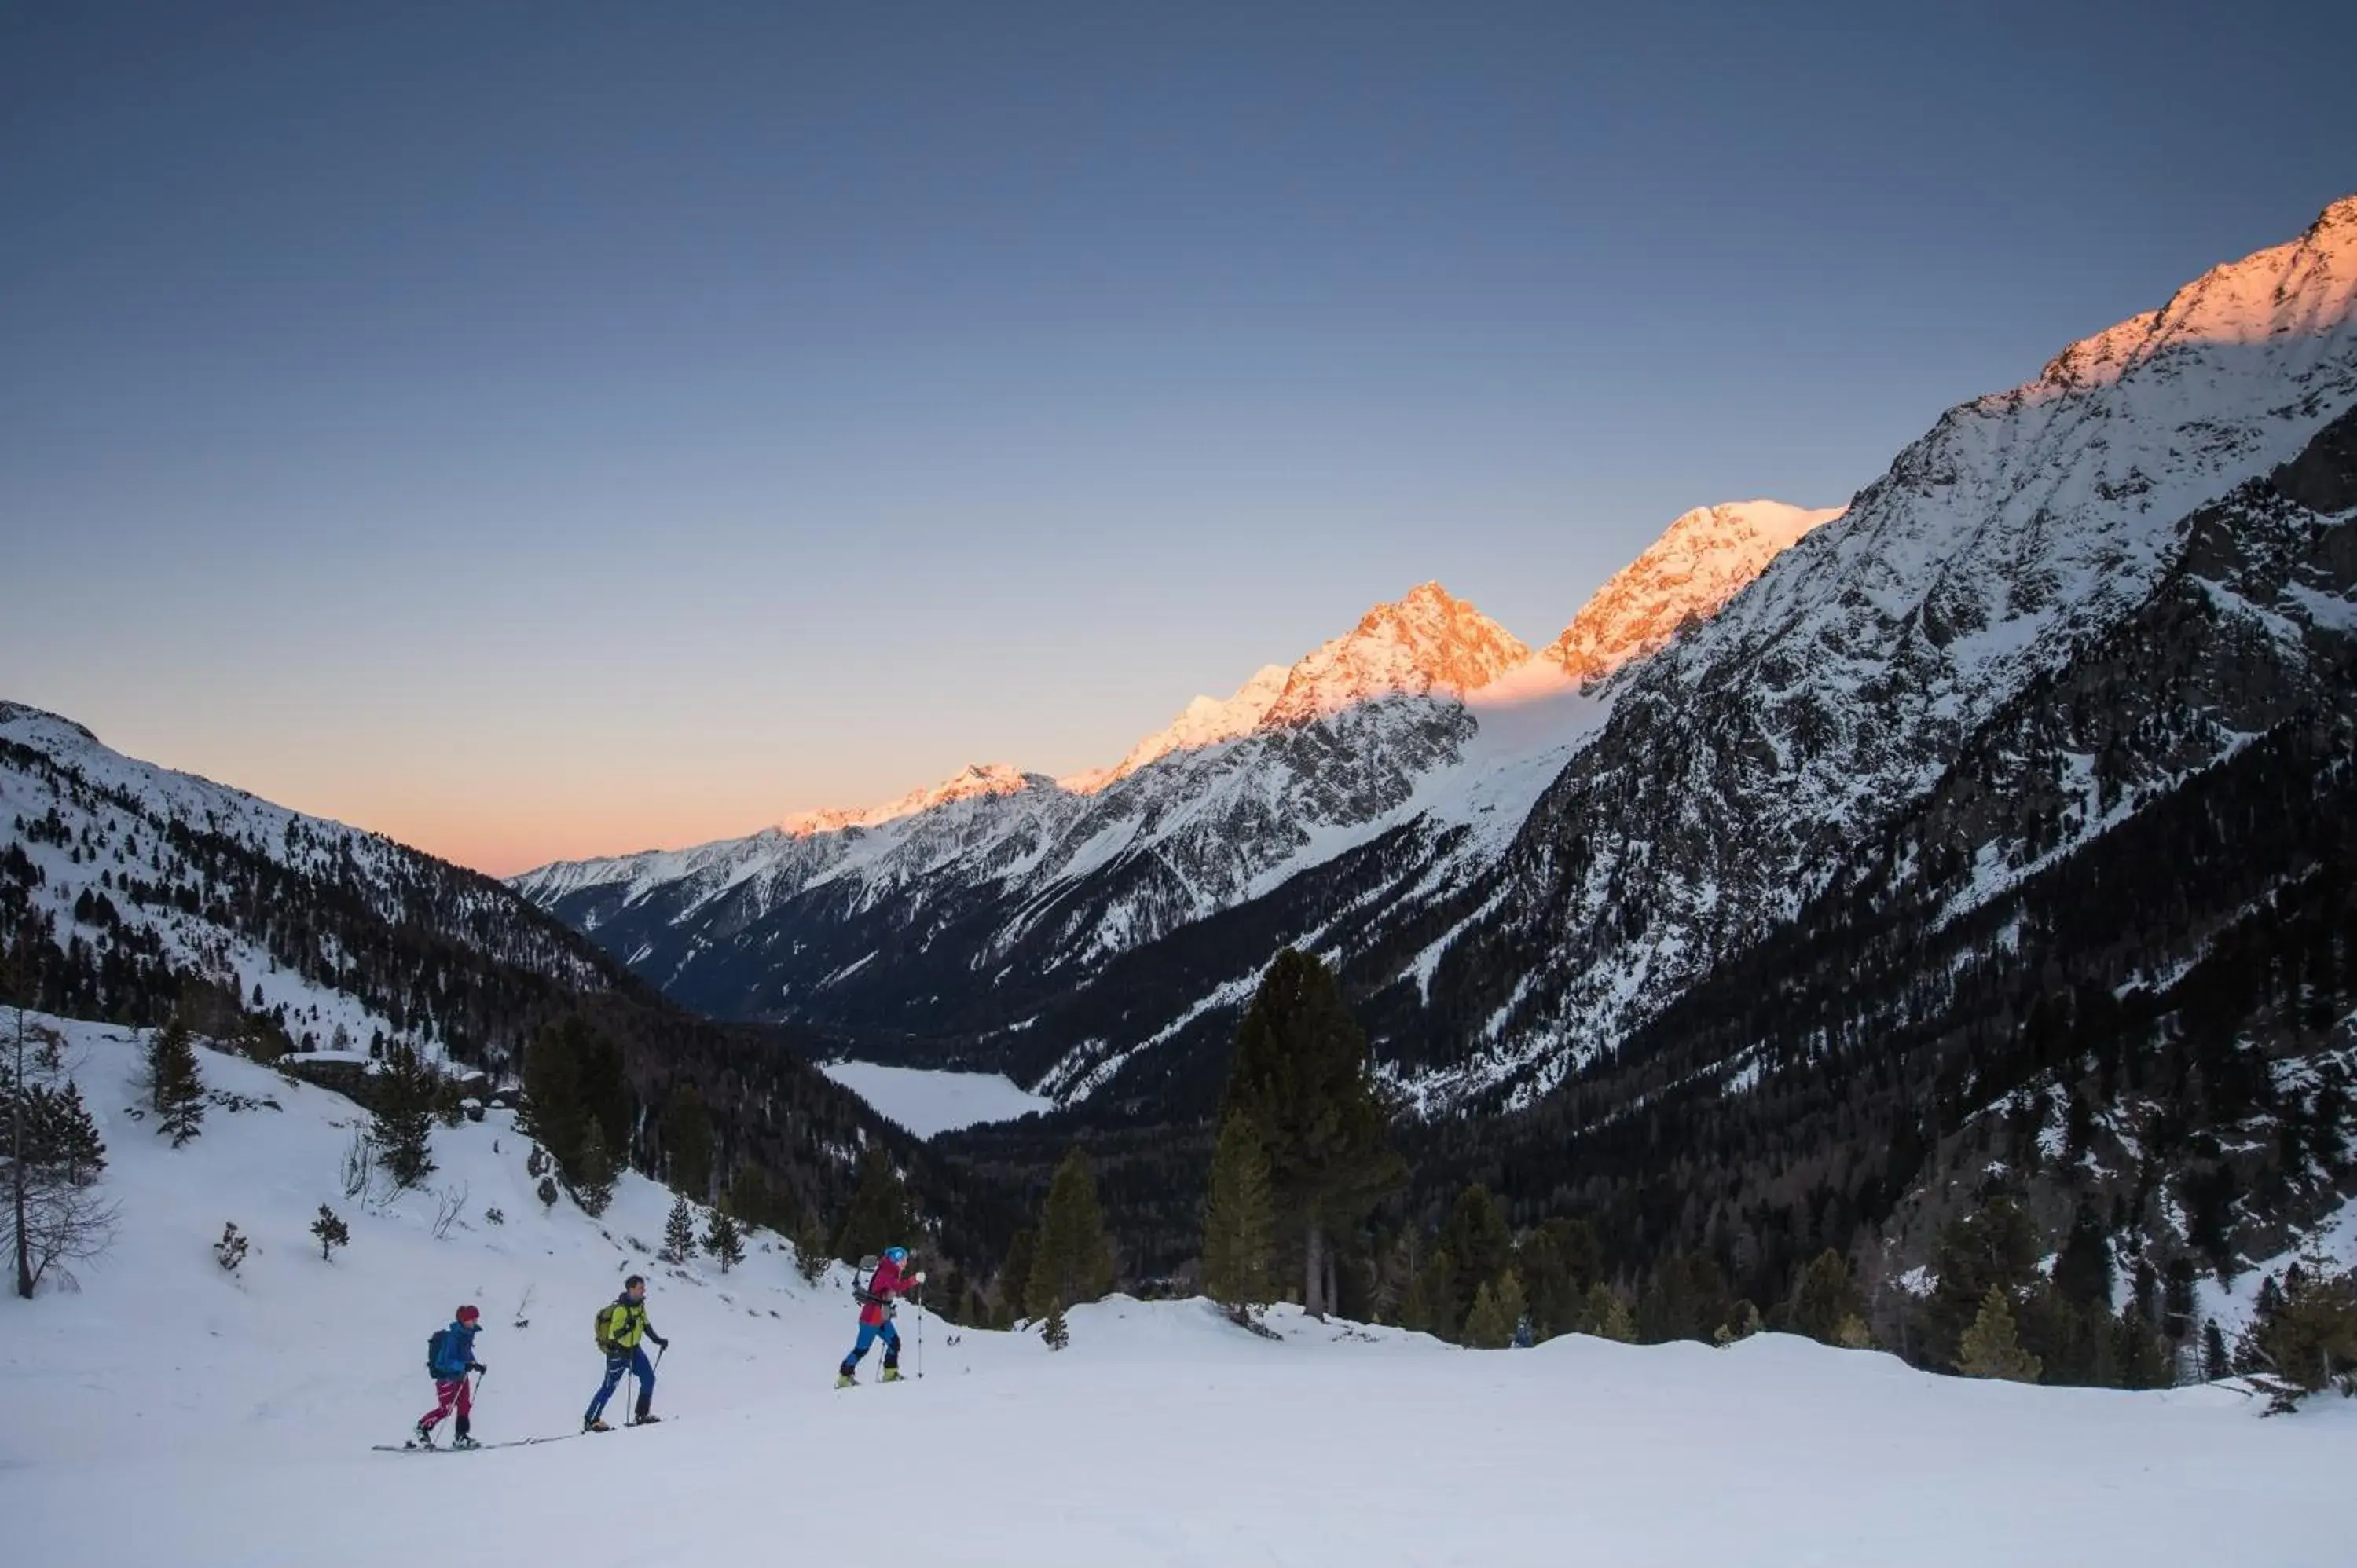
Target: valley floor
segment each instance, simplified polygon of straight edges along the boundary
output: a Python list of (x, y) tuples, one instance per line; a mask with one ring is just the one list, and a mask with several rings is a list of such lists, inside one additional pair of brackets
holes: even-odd
[[(1394, 1330), (1316, 1325), (1280, 1312), (1278, 1340), (1236, 1330), (1200, 1303), (1109, 1302), (1074, 1313), (1071, 1349), (925, 1321), (923, 1380), (838, 1392), (828, 1386), (852, 1320), (841, 1275), (805, 1288), (775, 1242), (730, 1275), (651, 1266), (634, 1240), (658, 1232), (667, 1194), (632, 1179), (602, 1222), (531, 1201), (521, 1144), (501, 1118), (437, 1134), (438, 1180), (468, 1187), (468, 1219), (438, 1241), (423, 1196), (350, 1207), (353, 1244), (327, 1263), (301, 1233), (320, 1201), (347, 1208), (333, 1181), (352, 1108), (239, 1061), (205, 1057), (214, 1087), (275, 1098), (282, 1109), (214, 1112), (199, 1142), (175, 1152), (126, 1115), (134, 1041), (77, 1025), (85, 1090), (102, 1117), (125, 1225), (115, 1252), (70, 1290), (0, 1305), (0, 1534), (10, 1563), (73, 1565), (671, 1568), (813, 1563), (1178, 1564), (2066, 1564), (2263, 1562), (2284, 1568), (2352, 1561), (2337, 1502), (2357, 1461), (2357, 1406), (2332, 1400), (2291, 1419), (2258, 1420), (2249, 1401), (2221, 1388), (2135, 1394), (1932, 1379), (1890, 1359), (1769, 1335), (1725, 1350), (1562, 1339), (1526, 1352), (1465, 1352)], [(485, 1309), (479, 1434), (487, 1440), (571, 1431), (597, 1374), (588, 1315), (630, 1268), (654, 1275), (653, 1322), (675, 1342), (660, 1373), (662, 1426), (465, 1455), (375, 1454), (429, 1403), (423, 1340), (463, 1297)], [(256, 1246), (234, 1277), (215, 1264), (209, 1245), (233, 1218)]]

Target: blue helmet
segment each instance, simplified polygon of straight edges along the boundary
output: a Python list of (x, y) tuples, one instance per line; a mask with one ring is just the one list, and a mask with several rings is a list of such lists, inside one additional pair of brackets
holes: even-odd
[(909, 1253), (906, 1248), (899, 1246), (893, 1246), (886, 1249), (882, 1254), (884, 1260), (897, 1266), (905, 1266), (909, 1259)]

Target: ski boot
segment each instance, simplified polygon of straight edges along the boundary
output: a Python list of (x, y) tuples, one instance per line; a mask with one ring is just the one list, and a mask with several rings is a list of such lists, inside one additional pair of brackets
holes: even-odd
[(882, 1371), (879, 1381), (883, 1383), (890, 1383), (903, 1380), (902, 1374), (897, 1366), (887, 1366)]
[(854, 1374), (848, 1371), (839, 1372), (834, 1387), (839, 1390), (851, 1388), (856, 1386), (857, 1380)]
[(585, 1421), (582, 1429), (583, 1433), (606, 1433), (613, 1429), (601, 1418), (591, 1418)]
[(432, 1427), (421, 1422), (413, 1430), (413, 1434), (405, 1445), (410, 1447), (429, 1449), (435, 1446), (433, 1440)]
[(451, 1446), (454, 1451), (472, 1450), (479, 1447), (480, 1444), (470, 1435), (461, 1434), (455, 1437)]
[(628, 1423), (632, 1426), (659, 1423), (662, 1418), (654, 1414), (642, 1412), (632, 1417)]

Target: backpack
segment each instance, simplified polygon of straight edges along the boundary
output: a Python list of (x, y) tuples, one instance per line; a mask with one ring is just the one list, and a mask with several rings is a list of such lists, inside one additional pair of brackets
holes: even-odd
[(856, 1303), (862, 1306), (881, 1305), (885, 1299), (874, 1294), (871, 1288), (874, 1276), (880, 1265), (878, 1255), (869, 1254), (862, 1257), (855, 1271), (853, 1289)]
[(430, 1373), (439, 1377), (445, 1364), (449, 1331), (446, 1328), (436, 1330), (429, 1338), (426, 1369)]
[(608, 1349), (609, 1345), (608, 1325), (609, 1317), (614, 1309), (614, 1304), (607, 1304), (597, 1310), (593, 1319), (593, 1333), (597, 1347), (602, 1351)]

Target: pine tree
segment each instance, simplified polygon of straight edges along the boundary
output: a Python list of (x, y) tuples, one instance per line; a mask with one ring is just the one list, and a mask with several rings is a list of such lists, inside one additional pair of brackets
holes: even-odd
[(1241, 1323), (1273, 1295), (1272, 1262), (1275, 1221), (1266, 1159), (1250, 1119), (1233, 1113), (1223, 1121), (1213, 1158), (1203, 1223), (1202, 1268), (1205, 1292)]
[(761, 1168), (748, 1162), (740, 1165), (728, 1187), (725, 1201), (731, 1213), (746, 1230), (769, 1229), (786, 1235), (793, 1231), (796, 1217), (791, 1201), (791, 1192), (773, 1187)]
[(862, 1153), (859, 1164), (860, 1181), (834, 1240), (834, 1257), (853, 1264), (894, 1244), (905, 1244), (915, 1230), (914, 1214), (906, 1187), (887, 1150), (873, 1142)]
[(416, 1187), (436, 1168), (431, 1155), (432, 1108), (439, 1079), (408, 1045), (393, 1047), (382, 1067), (371, 1079), (372, 1124), (370, 1138), (376, 1150), (378, 1163), (400, 1190)]
[(1372, 1206), (1403, 1181), (1405, 1166), (1386, 1144), (1385, 1116), (1367, 1069), (1366, 1040), (1329, 969), (1314, 958), (1287, 948), (1272, 961), (1239, 1030), (1234, 1063), (1222, 1106), (1222, 1122), (1232, 1112), (1251, 1118), (1268, 1159), (1279, 1233), (1301, 1242), (1305, 1308), (1313, 1318), (1325, 1316), (1329, 1238), (1359, 1224)]
[(1921, 1310), (1921, 1336), (1926, 1355), (1933, 1365), (1958, 1366), (1962, 1336), (1982, 1311), (1989, 1288), (1999, 1288), (2010, 1298), (2027, 1293), (2037, 1279), (2041, 1240), (2028, 1216), (2010, 1198), (1999, 1197), (1977, 1211), (1954, 1219), (1941, 1230), (1932, 1263), (1937, 1284)]
[(1015, 1232), (998, 1274), (999, 1316), (1003, 1326), (1010, 1326), (1033, 1316), (1028, 1308), (1026, 1297), (1036, 1252), (1036, 1231), (1028, 1227)]
[(1841, 1344), (1845, 1326), (1853, 1319), (1862, 1319), (1864, 1305), (1844, 1256), (1829, 1247), (1812, 1261), (1795, 1283), (1785, 1311), (1786, 1325), (1793, 1331), (1829, 1345)]
[(1586, 1331), (1598, 1337), (1620, 1343), (1632, 1343), (1636, 1337), (1634, 1318), (1627, 1304), (1605, 1283), (1599, 1281), (1589, 1288), (1583, 1315), (1587, 1326)]
[(1070, 1342), (1069, 1328), (1064, 1305), (1060, 1302), (1052, 1306), (1041, 1326), (1042, 1339), (1049, 1349), (1059, 1351), (1068, 1347)]
[(673, 1090), (664, 1109), (662, 1124), (663, 1152), (668, 1165), (670, 1185), (679, 1191), (705, 1200), (711, 1197), (713, 1176), (713, 1137), (711, 1119), (694, 1084), (682, 1083)]
[(1081, 1148), (1070, 1150), (1053, 1177), (1040, 1220), (1030, 1277), (1025, 1290), (1026, 1302), (1035, 1316), (1045, 1307), (1051, 1318), (1060, 1322), (1064, 1307), (1102, 1298), (1114, 1285), (1114, 1267), (1091, 1165)]
[(205, 1111), (205, 1092), (190, 1033), (177, 1015), (151, 1036), (146, 1058), (146, 1075), (152, 1110), (158, 1118), (158, 1133), (170, 1137), (176, 1148), (199, 1134)]
[(1458, 1274), (1455, 1258), (1444, 1248), (1437, 1247), (1426, 1256), (1412, 1280), (1402, 1315), (1404, 1326), (1448, 1340), (1456, 1339), (1463, 1321), (1455, 1311), (1455, 1283)]
[(1462, 1344), (1470, 1348), (1493, 1349), (1505, 1348), (1512, 1338), (1513, 1324), (1504, 1317), (1501, 1305), (1491, 1284), (1485, 1282), (1478, 1287), (1463, 1328)]
[(2232, 1361), (2219, 1324), (2214, 1317), (2206, 1320), (2202, 1333), (2202, 1376), (2206, 1380), (2214, 1381), (2229, 1377), (2233, 1370)]
[(742, 1233), (737, 1221), (725, 1207), (714, 1208), (709, 1220), (704, 1242), (705, 1250), (719, 1262), (723, 1274), (727, 1273), (745, 1255)]
[(347, 1226), (324, 1202), (319, 1208), (317, 1217), (310, 1228), (311, 1233), (320, 1241), (323, 1261), (328, 1261), (333, 1251), (348, 1244), (350, 1238)]
[(1496, 1199), (1486, 1187), (1477, 1183), (1462, 1188), (1440, 1233), (1439, 1244), (1454, 1259), (1457, 1272), (1448, 1305), (1453, 1321), (1466, 1321), (1470, 1335), (1469, 1315), (1481, 1286), (1497, 1281), (1506, 1271), (1513, 1257), (1512, 1232)]
[(595, 1218), (602, 1215), (612, 1200), (616, 1181), (615, 1168), (608, 1154), (603, 1128), (592, 1122), (587, 1131), (576, 1160), (578, 1174), (570, 1186), (576, 1201), (586, 1214)]
[(618, 1042), (576, 1014), (542, 1029), (525, 1052), (522, 1129), (549, 1151), (568, 1185), (579, 1187), (591, 1131), (601, 1133), (608, 1176), (618, 1165), (616, 1151), (628, 1151), (635, 1108)]
[(684, 1263), (696, 1245), (694, 1210), (686, 1196), (683, 1193), (676, 1197), (666, 1220), (662, 1257), (674, 1263)]
[(2092, 1206), (2083, 1202), (2077, 1209), (2073, 1223), (2056, 1259), (2051, 1276), (2054, 1289), (2067, 1301), (2082, 1308), (2098, 1306), (2107, 1315), (2111, 1312), (2115, 1271), (2108, 1238)]
[(823, 1226), (814, 1208), (805, 1208), (797, 1219), (790, 1240), (794, 1251), (794, 1271), (806, 1285), (816, 1285), (824, 1276), (833, 1260), (828, 1250)]
[(2004, 1289), (1993, 1284), (1986, 1292), (1980, 1311), (1961, 1337), (1957, 1359), (1958, 1370), (1969, 1377), (2030, 1382), (2038, 1381), (2042, 1370), (2040, 1360), (2021, 1347), (2010, 1302)]

